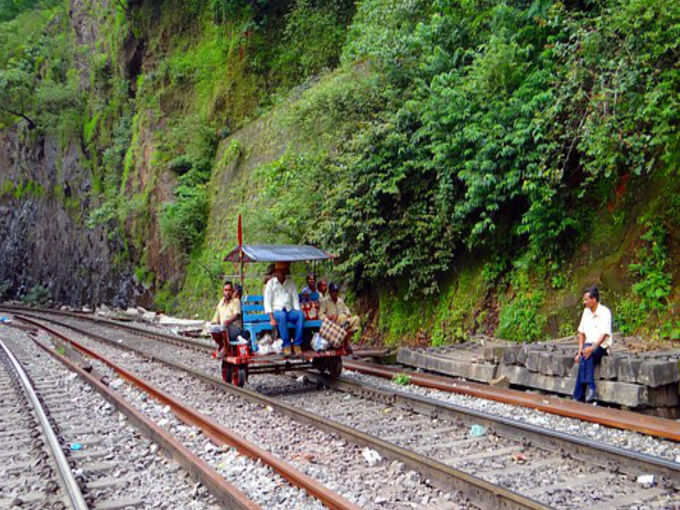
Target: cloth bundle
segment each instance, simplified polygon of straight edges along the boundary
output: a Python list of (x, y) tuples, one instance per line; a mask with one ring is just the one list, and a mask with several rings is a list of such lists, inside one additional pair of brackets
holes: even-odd
[(342, 346), (347, 335), (347, 331), (339, 325), (328, 319), (324, 319), (319, 332), (321, 336), (329, 342), (333, 348), (338, 348)]

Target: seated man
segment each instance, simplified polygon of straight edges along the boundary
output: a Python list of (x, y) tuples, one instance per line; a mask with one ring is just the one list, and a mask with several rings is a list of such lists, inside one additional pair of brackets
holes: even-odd
[(322, 301), (328, 297), (328, 285), (325, 277), (318, 282), (317, 289), (319, 293), (319, 301)]
[(306, 279), (307, 286), (302, 289), (301, 295), (308, 291), (311, 301), (315, 302), (319, 302), (320, 298), (320, 295), (317, 288), (316, 281), (316, 277), (314, 273), (310, 273)]
[(295, 325), (295, 336), (292, 350), (292, 354), (300, 353), (303, 337), (304, 316), (300, 308), (299, 298), (295, 284), (292, 279), (288, 277), (289, 271), (289, 262), (275, 262), (274, 277), (269, 280), (265, 286), (263, 298), (264, 310), (269, 316), (272, 327), (278, 327), (279, 334), (283, 342), (283, 352), (285, 356), (291, 354), (291, 343), (288, 329), (289, 325)]
[(359, 317), (351, 314), (349, 309), (344, 302), (338, 295), (339, 289), (338, 284), (332, 283), (329, 286), (329, 297), (321, 302), (320, 315), (321, 319), (328, 319), (340, 325), (349, 332), (358, 330)]
[(225, 352), (226, 342), (233, 340), (241, 333), (241, 307), (240, 298), (235, 298), (233, 294), (234, 288), (231, 281), (225, 281), (223, 288), (223, 297), (216, 306), (216, 310), (211, 322), (210, 332), (213, 338), (219, 347), (219, 352), (222, 356)]
[(598, 398), (594, 377), (595, 366), (599, 363), (603, 355), (607, 355), (607, 349), (612, 345), (611, 318), (611, 311), (599, 302), (599, 290), (595, 287), (590, 287), (584, 294), (583, 299), (584, 309), (578, 329), (578, 352), (575, 357), (575, 361), (580, 364), (573, 396), (575, 400), (580, 401), (584, 400), (584, 389), (586, 402), (595, 402)]

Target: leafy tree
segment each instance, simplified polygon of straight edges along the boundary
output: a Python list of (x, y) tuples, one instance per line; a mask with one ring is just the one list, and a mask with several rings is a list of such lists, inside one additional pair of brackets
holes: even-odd
[(2, 115), (0, 119), (4, 125), (12, 124), (14, 120), (18, 117), (22, 118), (28, 122), (29, 129), (36, 128), (36, 123), (33, 119), (34, 93), (34, 89), (32, 76), (25, 70), (18, 68), (12, 68), (8, 69), (0, 70), (0, 111)]

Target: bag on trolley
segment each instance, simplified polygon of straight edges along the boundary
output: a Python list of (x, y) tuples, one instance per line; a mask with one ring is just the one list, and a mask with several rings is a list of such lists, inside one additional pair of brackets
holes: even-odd
[(314, 351), (318, 352), (326, 350), (329, 348), (330, 344), (325, 338), (323, 338), (319, 332), (315, 332), (311, 342), (311, 346)]
[(322, 337), (328, 341), (333, 348), (338, 348), (342, 346), (347, 335), (347, 331), (339, 325), (328, 319), (324, 319), (319, 332)]

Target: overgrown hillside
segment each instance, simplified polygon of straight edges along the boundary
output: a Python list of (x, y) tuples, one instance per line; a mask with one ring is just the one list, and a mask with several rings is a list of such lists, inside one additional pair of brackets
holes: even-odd
[[(678, 184), (680, 93), (680, 5), (670, 0), (520, 1), (318, 0), (267, 1), (223, 0), (24, 2), (0, 3), (3, 99), (2, 123), (26, 143), (44, 136), (59, 139), (61, 153), (76, 145), (84, 178), (92, 185), (74, 195), (88, 202), (80, 223), (83, 230), (104, 228), (126, 245), (116, 256), (119, 267), (134, 267), (136, 281), (153, 293), (156, 304), (183, 314), (206, 314), (215, 298), (221, 275), (232, 271), (220, 261), (235, 242), (236, 214), (243, 213), (248, 242), (311, 242), (340, 255), (340, 263), (326, 271), (347, 284), (350, 296), (366, 313), (365, 333), (389, 341), (450, 342), (481, 331), (523, 341), (574, 332), (583, 287), (596, 282), (622, 331), (641, 331), (655, 337), (680, 337), (675, 286), (680, 215)], [(18, 205), (38, 184), (15, 173), (3, 182), (3, 204)], [(8, 281), (3, 292), (9, 296), (20, 294), (17, 282)]]

